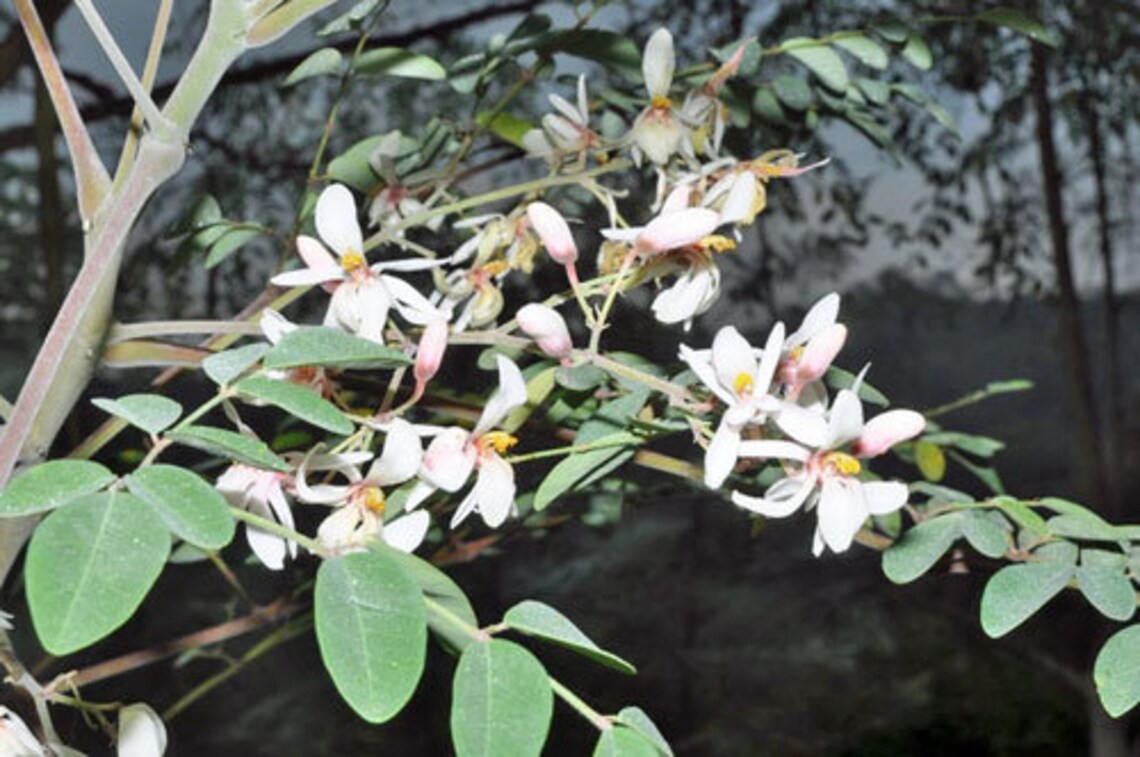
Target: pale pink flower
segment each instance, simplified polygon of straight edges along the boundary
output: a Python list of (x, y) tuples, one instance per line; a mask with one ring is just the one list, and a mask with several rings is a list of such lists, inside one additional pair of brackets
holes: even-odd
[(527, 214), (532, 227), (539, 236), (551, 257), (557, 262), (563, 265), (572, 265), (578, 260), (578, 250), (568, 225), (565, 220), (557, 210), (543, 202), (532, 202), (527, 207)]
[[(296, 529), (285, 487), (293, 474), (283, 472), (266, 470), (239, 463), (234, 463), (216, 480), (215, 487), (231, 505), (276, 522), (289, 529)], [(295, 559), (297, 552), (297, 544), (247, 524), (245, 530), (247, 541), (254, 554), (263, 565), (272, 570), (283, 570), (286, 555)]]
[(516, 314), (520, 329), (536, 342), (540, 349), (547, 355), (561, 360), (569, 356), (573, 349), (573, 344), (566, 323), (560, 314), (552, 308), (538, 303), (531, 303), (520, 308)]

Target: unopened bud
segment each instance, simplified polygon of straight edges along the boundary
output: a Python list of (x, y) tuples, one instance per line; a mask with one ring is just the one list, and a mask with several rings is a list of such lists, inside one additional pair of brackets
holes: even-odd
[(531, 224), (551, 256), (558, 263), (566, 265), (576, 262), (578, 258), (578, 251), (567, 223), (560, 213), (548, 204), (541, 202), (532, 202), (527, 209), (527, 214)]
[(574, 347), (566, 323), (560, 314), (549, 306), (533, 303), (520, 308), (516, 315), (521, 330), (534, 340), (542, 351), (549, 356), (559, 359), (567, 357)]
[(439, 369), (448, 343), (449, 327), (447, 319), (443, 318), (437, 318), (428, 323), (424, 329), (418, 346), (414, 368), (414, 375), (418, 385), (424, 385), (433, 378)]

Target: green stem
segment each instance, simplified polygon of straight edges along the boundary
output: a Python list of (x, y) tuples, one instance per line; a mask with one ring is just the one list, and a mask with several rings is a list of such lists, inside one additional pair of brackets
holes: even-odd
[(225, 392), (220, 392), (204, 403), (182, 419), (171, 431), (178, 431), (184, 429), (219, 405), (231, 395)]
[(602, 307), (597, 316), (592, 329), (588, 351), (596, 354), (599, 348), (601, 335), (607, 324), (608, 318), (618, 293), (623, 287), (626, 277), (638, 254), (637, 247), (631, 247), (623, 259), (615, 280), (608, 293)]
[(613, 723), (609, 718), (596, 711), (559, 681), (552, 677), (548, 677), (552, 689), (555, 694), (580, 714), (600, 731), (604, 732), (613, 729)]
[(692, 397), (686, 389), (653, 375), (624, 364), (596, 352), (582, 351), (575, 351), (578, 356), (610, 374), (619, 377), (638, 383), (661, 393), (680, 404), (692, 402)]
[(599, 449), (627, 446), (636, 442), (636, 437), (626, 436), (620, 439), (601, 439), (597, 441), (542, 450), (506, 457), (505, 461), (510, 464), (514, 464), (526, 462), (533, 460), (592, 451)]
[(241, 508), (231, 507), (230, 511), (232, 516), (259, 529), (296, 543), (314, 555), (325, 556), (326, 552), (325, 548), (317, 541), (270, 519), (255, 514)]
[(107, 344), (158, 336), (202, 334), (210, 335), (221, 334), (232, 334), (242, 336), (257, 336), (262, 334), (258, 323), (254, 321), (183, 320), (153, 321), (128, 324), (117, 323), (113, 325), (108, 335)]

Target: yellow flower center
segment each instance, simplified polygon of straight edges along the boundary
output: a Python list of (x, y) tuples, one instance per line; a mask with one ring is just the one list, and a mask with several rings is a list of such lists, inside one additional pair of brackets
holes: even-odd
[(505, 272), (510, 268), (510, 264), (504, 260), (498, 260), (496, 261), (488, 262), (480, 268), (480, 272), (490, 277), (497, 276)]
[(481, 452), (487, 452), (492, 449), (499, 454), (503, 454), (516, 445), (518, 441), (517, 438), (505, 432), (497, 431), (493, 431), (484, 434), (479, 438), (478, 445)]
[(749, 372), (740, 372), (733, 381), (733, 388), (738, 397), (750, 396), (754, 389), (754, 378)]
[(824, 464), (833, 466), (838, 473), (847, 476), (853, 476), (858, 474), (861, 470), (861, 465), (858, 459), (847, 453), (835, 451), (826, 454), (824, 457)]
[(713, 234), (705, 237), (698, 242), (698, 247), (703, 250), (718, 253), (725, 253), (736, 249), (737, 243), (732, 239), (726, 236), (717, 234)]
[(385, 512), (386, 502), (385, 496), (379, 487), (374, 486), (370, 486), (363, 489), (359, 495), (360, 501), (364, 508), (378, 515), (382, 515)]
[(651, 100), (652, 107), (658, 109), (668, 109), (672, 107), (672, 102), (668, 96), (654, 96)]
[(364, 256), (357, 252), (350, 250), (341, 256), (341, 265), (343, 270), (347, 273), (351, 274), (367, 267), (367, 262)]

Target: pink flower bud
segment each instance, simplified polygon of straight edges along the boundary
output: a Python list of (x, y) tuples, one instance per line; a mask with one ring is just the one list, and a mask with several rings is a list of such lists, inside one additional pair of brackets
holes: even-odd
[(438, 372), (448, 343), (449, 327), (447, 319), (443, 318), (435, 318), (424, 329), (417, 350), (416, 361), (414, 367), (414, 375), (418, 386), (423, 386)]
[(572, 341), (566, 323), (557, 311), (544, 305), (532, 303), (520, 308), (516, 315), (521, 330), (534, 340), (543, 352), (549, 356), (560, 359), (567, 357), (573, 348)]
[(540, 202), (532, 202), (526, 210), (531, 224), (541, 239), (548, 252), (554, 260), (563, 265), (575, 263), (578, 258), (578, 251), (572, 235), (564, 218), (550, 205)]
[(857, 457), (870, 458), (882, 454), (896, 444), (910, 439), (921, 433), (925, 427), (925, 418), (920, 414), (912, 410), (891, 410), (875, 417), (866, 423), (862, 433), (853, 446), (852, 451)]
[(637, 238), (636, 247), (645, 252), (656, 253), (687, 246), (696, 243), (713, 232), (719, 224), (719, 216), (715, 211), (703, 208), (689, 208), (670, 213), (664, 213), (655, 218), (648, 224)]
[(847, 335), (847, 328), (841, 324), (833, 323), (809, 339), (798, 362), (797, 369), (797, 378), (802, 383), (818, 380), (825, 374), (836, 356), (844, 345)]

